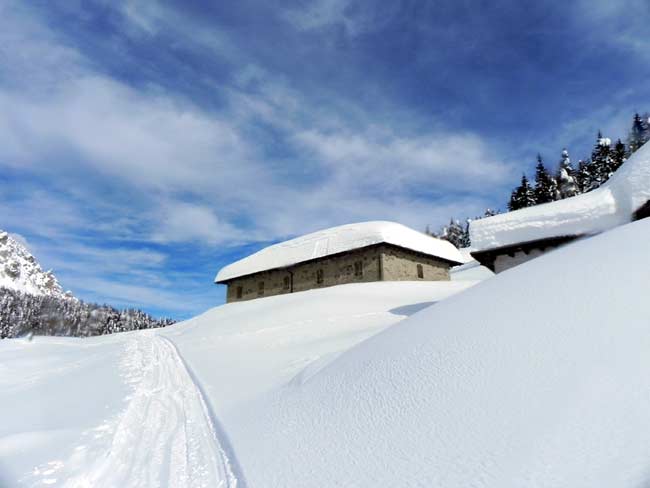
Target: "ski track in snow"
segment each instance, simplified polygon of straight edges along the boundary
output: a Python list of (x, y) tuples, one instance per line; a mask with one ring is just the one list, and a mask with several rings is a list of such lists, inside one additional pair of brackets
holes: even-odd
[(133, 488), (158, 486), (181, 487), (241, 488), (244, 482), (234, 475), (232, 464), (219, 438), (217, 425), (201, 392), (170, 339), (155, 334), (142, 334), (127, 344), (124, 359), (121, 364), (122, 372), (134, 388), (126, 409), (119, 419), (108, 452), (94, 463), (83, 475), (68, 480), (63, 486), (72, 488), (85, 487), (126, 487)]

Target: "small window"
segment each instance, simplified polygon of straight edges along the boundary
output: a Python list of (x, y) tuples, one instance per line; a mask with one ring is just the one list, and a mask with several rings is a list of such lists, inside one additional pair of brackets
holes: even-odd
[(243, 287), (241, 286), (237, 286), (236, 291), (236, 297), (237, 299), (241, 299), (243, 295)]
[(363, 262), (361, 261), (356, 261), (354, 264), (354, 275), (358, 277), (364, 276), (363, 275)]
[(264, 283), (262, 280), (258, 285), (258, 296), (260, 296), (264, 295)]
[(419, 279), (423, 279), (424, 278), (423, 271), (423, 267), (421, 264), (417, 264), (417, 276)]
[(290, 278), (289, 276), (285, 276), (284, 278), (283, 285), (284, 290), (289, 290), (290, 288)]
[(316, 281), (318, 284), (322, 284), (324, 280), (324, 274), (322, 269), (318, 269), (316, 273)]

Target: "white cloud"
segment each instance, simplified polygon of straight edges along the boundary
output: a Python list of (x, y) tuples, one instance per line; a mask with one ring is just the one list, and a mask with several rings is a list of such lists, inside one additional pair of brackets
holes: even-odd
[(355, 37), (382, 27), (399, 11), (400, 5), (395, 2), (386, 2), (374, 4), (371, 9), (363, 2), (356, 2), (352, 0), (312, 0), (282, 12), (282, 17), (295, 28), (302, 31), (316, 30), (336, 25), (342, 26), (348, 36)]
[(231, 244), (245, 240), (245, 235), (234, 226), (219, 219), (213, 210), (207, 206), (177, 202), (173, 202), (165, 209), (160, 228), (153, 234), (153, 240), (160, 242), (183, 242), (196, 240), (209, 243), (213, 245), (226, 243)]
[(589, 21), (593, 35), (597, 37), (598, 41), (605, 41), (619, 44), (634, 51), (642, 58), (650, 61), (650, 38), (648, 34), (648, 24), (650, 20), (650, 3), (646, 0), (582, 0), (576, 4), (576, 15), (582, 22)]

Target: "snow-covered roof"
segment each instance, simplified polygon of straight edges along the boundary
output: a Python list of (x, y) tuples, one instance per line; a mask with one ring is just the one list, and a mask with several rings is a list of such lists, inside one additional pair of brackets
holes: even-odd
[(635, 212), (650, 199), (650, 144), (645, 144), (632, 155), (614, 174), (606, 183), (597, 189), (587, 193), (561, 200), (473, 221), (470, 225), (470, 234), (472, 245), (475, 251), (480, 251), (499, 248), (527, 242), (563, 236), (590, 235), (630, 222)]
[(434, 238), (398, 223), (385, 221), (371, 221), (344, 225), (315, 232), (267, 247), (243, 259), (222, 268), (215, 278), (215, 282), (223, 282), (234, 278), (272, 269), (280, 268), (315, 259), (376, 244), (386, 243), (433, 256), (456, 263), (466, 262), (458, 251), (450, 242)]

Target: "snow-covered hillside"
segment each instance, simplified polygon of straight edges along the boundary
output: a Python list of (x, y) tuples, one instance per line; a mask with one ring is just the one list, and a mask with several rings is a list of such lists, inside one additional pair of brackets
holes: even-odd
[[(209, 475), (240, 473), (236, 455), (229, 455), (228, 426), (223, 423), (222, 415), (287, 384), (300, 384), (343, 351), (421, 309), (469, 287), (472, 282), (383, 282), (346, 285), (226, 305), (216, 308), (192, 320), (163, 329), (170, 342), (160, 338), (162, 329), (83, 339), (38, 337), (32, 340), (0, 340), (0, 418), (12, 420), (0, 423), (0, 486), (39, 486), (43, 484), (99, 487), (170, 486), (219, 486), (215, 480), (206, 480), (201, 463), (206, 463)], [(171, 455), (172, 451), (191, 460), (188, 465)], [(215, 433), (216, 442), (206, 443), (205, 433)]]
[(0, 486), (179, 486), (312, 487), (334, 486), (513, 487), (637, 487), (650, 485), (650, 417), (650, 355), (650, 303), (644, 299), (648, 286), (650, 219), (645, 219), (573, 243), (468, 288), (464, 282), (354, 284), (225, 305), (189, 321), (165, 329), (81, 340), (44, 338), (0, 342), (0, 418), (12, 420), (0, 424)]
[(71, 292), (64, 292), (52, 271), (44, 271), (31, 253), (21, 244), (5, 231), (0, 230), (0, 288), (7, 288), (33, 295), (39, 295), (60, 298), (72, 298)]

